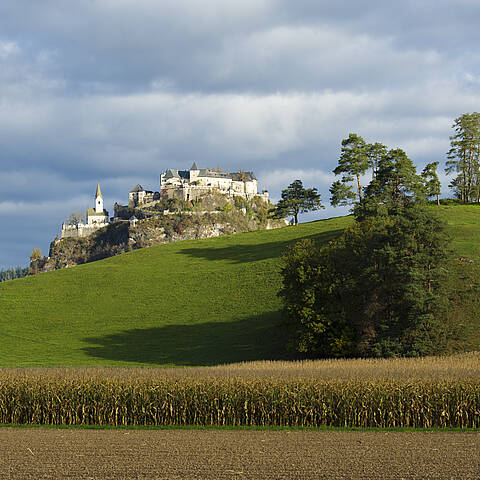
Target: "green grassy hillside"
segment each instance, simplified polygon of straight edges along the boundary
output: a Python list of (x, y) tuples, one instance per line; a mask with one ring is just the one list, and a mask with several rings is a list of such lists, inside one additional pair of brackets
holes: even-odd
[(279, 258), (286, 245), (299, 238), (314, 237), (322, 241), (330, 239), (352, 221), (348, 218), (338, 218), (274, 230), (253, 232), (211, 239), (179, 242), (140, 250), (92, 263), (0, 284), (0, 365), (206, 365), (238, 361), (277, 358), (280, 350), (277, 328), (280, 303), (276, 295), (280, 284), (279, 271)]
[[(53, 365), (208, 365), (241, 361), (281, 358), (281, 340), (278, 328), (280, 302), (276, 295), (280, 285), (279, 258), (286, 245), (300, 238), (311, 237), (325, 243), (353, 221), (348, 216), (273, 230), (248, 233), (212, 239), (180, 242), (136, 251), (101, 261), (0, 284), (0, 366)], [(480, 206), (443, 206), (436, 209), (447, 220), (457, 255), (480, 261)], [(473, 349), (477, 347), (476, 338), (470, 342)]]

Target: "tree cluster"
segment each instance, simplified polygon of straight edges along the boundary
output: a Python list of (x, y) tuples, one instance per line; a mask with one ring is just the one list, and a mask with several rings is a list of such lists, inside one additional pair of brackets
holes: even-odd
[[(360, 203), (364, 200), (365, 188), (361, 181), (369, 181), (369, 194), (378, 193), (378, 188), (389, 188), (396, 190), (389, 193), (398, 197), (400, 188), (409, 188), (409, 181), (416, 180), (415, 193), (420, 193), (428, 198), (435, 197), (439, 203), (440, 187), (441, 187), (437, 172), (439, 161), (427, 164), (420, 177), (411, 175), (415, 169), (411, 161), (402, 149), (390, 149), (386, 146), (378, 142), (369, 145), (360, 135), (350, 134), (348, 138), (343, 140), (339, 162), (334, 171), (334, 175), (341, 176), (340, 180), (335, 181), (330, 188), (331, 197), (330, 201), (333, 206), (345, 206)], [(401, 186), (403, 181), (406, 186)], [(384, 191), (384, 196), (388, 193)]]
[(16, 266), (18, 267), (7, 269), (1, 269), (0, 272), (0, 282), (11, 280), (18, 278), (22, 278), (26, 276), (28, 273), (28, 267), (26, 268), (22, 268), (24, 267)]
[[(304, 240), (290, 247), (284, 256), (283, 286), (279, 294), (283, 300), (283, 312), (289, 335), (290, 350), (313, 356), (374, 356), (423, 355), (437, 352), (443, 346), (445, 335), (441, 312), (443, 308), (443, 280), (449, 255), (448, 241), (441, 222), (426, 205), (426, 197), (435, 189), (427, 190), (425, 179), (430, 180), (436, 164), (418, 176), (415, 166), (401, 149), (388, 149), (380, 144), (367, 145), (360, 136), (351, 134), (342, 144), (342, 153), (335, 173), (343, 177), (332, 185), (331, 193), (337, 200), (336, 204), (352, 203), (356, 223), (329, 244), (319, 247), (311, 240)], [(365, 187), (360, 183), (367, 169), (371, 169), (371, 181)]]

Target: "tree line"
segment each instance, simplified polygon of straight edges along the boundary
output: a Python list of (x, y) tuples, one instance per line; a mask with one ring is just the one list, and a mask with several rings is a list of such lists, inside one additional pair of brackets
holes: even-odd
[(0, 282), (11, 280), (24, 277), (28, 274), (29, 268), (27, 267), (25, 268), (18, 266), (13, 268), (7, 269), (1, 269), (0, 272)]
[[(340, 178), (330, 186), (330, 202), (332, 206), (346, 206), (361, 202), (364, 194), (365, 182), (375, 182), (380, 170), (383, 175), (391, 168), (395, 168), (399, 179), (404, 175), (410, 175), (408, 168), (410, 160), (405, 152), (398, 148), (391, 149), (379, 142), (367, 143), (359, 134), (351, 133), (348, 138), (343, 140), (339, 162), (333, 173)], [(450, 138), (450, 149), (447, 153), (447, 159), (445, 171), (448, 175), (456, 174), (449, 185), (455, 197), (463, 203), (480, 203), (480, 113), (475, 112), (464, 114), (455, 119), (453, 125), (454, 133)], [(304, 188), (301, 180), (296, 180), (282, 191), (280, 200), (271, 213), (276, 217), (293, 216), (293, 224), (298, 224), (298, 215), (323, 208), (317, 189), (313, 188), (308, 189)], [(441, 183), (437, 172), (440, 162), (436, 161), (426, 164), (420, 175), (422, 185), (416, 187), (423, 189), (423, 195), (428, 199), (435, 199), (440, 206)]]

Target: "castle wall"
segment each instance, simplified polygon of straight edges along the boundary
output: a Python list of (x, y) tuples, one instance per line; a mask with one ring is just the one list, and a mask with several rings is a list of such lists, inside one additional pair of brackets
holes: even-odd
[(98, 216), (89, 216), (87, 226), (96, 225), (100, 224), (103, 225), (107, 224), (108, 222), (108, 216), (100, 215)]
[(252, 195), (253, 195), (257, 194), (258, 190), (257, 181), (255, 180), (250, 181), (244, 182), (245, 188), (245, 193)]
[(108, 225), (105, 223), (101, 224), (93, 224), (63, 225), (62, 227), (61, 238), (76, 238), (85, 237)]

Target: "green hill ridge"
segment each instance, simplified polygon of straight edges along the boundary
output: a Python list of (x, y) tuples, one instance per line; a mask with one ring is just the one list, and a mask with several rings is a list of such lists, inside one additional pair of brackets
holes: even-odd
[[(287, 245), (301, 238), (311, 237), (322, 243), (330, 240), (354, 220), (350, 217), (339, 217), (279, 229), (259, 231), (203, 240), (185, 241), (138, 250), (100, 261), (0, 284), (0, 366), (118, 365), (129, 366), (181, 366), (210, 365), (243, 361), (284, 358), (279, 324), (281, 303), (276, 294), (280, 286), (280, 255)], [(480, 262), (480, 206), (443, 206), (435, 209), (447, 222), (457, 256)], [(472, 333), (468, 345), (471, 349), (479, 348), (478, 325), (469, 321), (464, 330)], [(474, 312), (478, 305), (470, 304), (468, 308)]]

